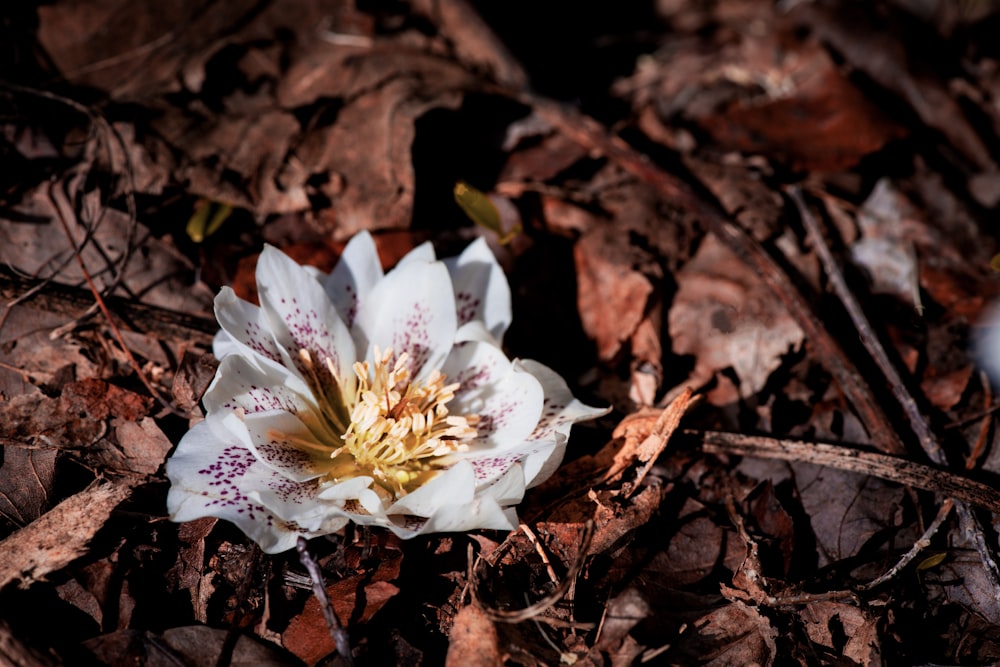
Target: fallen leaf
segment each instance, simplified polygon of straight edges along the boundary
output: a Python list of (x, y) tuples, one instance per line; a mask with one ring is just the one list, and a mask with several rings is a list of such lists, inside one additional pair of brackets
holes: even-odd
[(803, 340), (803, 333), (782, 305), (752, 272), (711, 234), (704, 239), (695, 256), (677, 275), (678, 289), (668, 315), (670, 336), (674, 353), (695, 355), (695, 367), (686, 383), (696, 387), (706, 384), (718, 371), (732, 367), (740, 381), (739, 394), (744, 398), (750, 397), (762, 389), (773, 371), (781, 366), (783, 356), (798, 348)]
[(498, 667), (504, 663), (498, 644), (497, 632), (493, 623), (477, 605), (471, 604), (462, 608), (455, 617), (449, 636), (449, 643), (445, 663), (449, 667)]
[(578, 281), (578, 308), (584, 329), (597, 343), (599, 358), (611, 361), (619, 351), (622, 343), (634, 334), (642, 319), (647, 301), (653, 290), (649, 281), (642, 273), (635, 271), (620, 238), (616, 238), (610, 229), (600, 228), (584, 235), (575, 245), (574, 250)]
[(754, 608), (740, 602), (733, 602), (710, 613), (693, 622), (690, 630), (679, 637), (675, 648), (671, 649), (671, 655), (682, 664), (696, 664), (717, 667), (727, 667), (733, 665), (752, 665), (769, 666), (773, 664), (778, 655), (775, 641), (778, 633), (769, 620)]
[[(97, 637), (83, 642), (83, 646), (99, 660), (110, 667), (130, 667), (139, 664), (149, 667), (175, 667), (180, 664), (203, 666), (216, 665), (230, 637), (230, 630), (195, 625), (167, 629), (161, 633), (128, 629)], [(232, 650), (231, 659), (225, 663), (233, 667), (298, 667), (301, 663), (278, 648), (246, 635), (238, 635)]]
[(3, 448), (3, 463), (0, 467), (0, 516), (4, 517), (13, 527), (24, 527), (40, 516), (49, 508), (58, 450), (54, 449), (32, 449), (9, 444)]
[(18, 581), (21, 587), (26, 588), (49, 573), (61, 569), (86, 552), (87, 546), (93, 536), (106, 522), (112, 510), (130, 494), (132, 488), (127, 482), (117, 481), (96, 484), (63, 501), (31, 524), (19, 530), (0, 542), (0, 550), (6, 555), (0, 562), (0, 590), (13, 581)]
[(802, 622), (811, 641), (827, 649), (827, 660), (846, 659), (863, 666), (882, 664), (881, 646), (878, 630), (878, 619), (870, 612), (853, 605), (837, 602), (821, 601), (809, 603), (801, 615)]
[[(348, 577), (326, 587), (326, 591), (341, 624), (349, 628), (366, 622), (399, 592), (399, 587), (389, 582), (398, 576), (402, 552), (391, 552), (393, 557), (383, 560), (373, 572), (361, 573)], [(281, 637), (282, 645), (309, 665), (313, 665), (336, 649), (329, 632), (318, 599), (311, 595), (302, 612), (291, 621)]]

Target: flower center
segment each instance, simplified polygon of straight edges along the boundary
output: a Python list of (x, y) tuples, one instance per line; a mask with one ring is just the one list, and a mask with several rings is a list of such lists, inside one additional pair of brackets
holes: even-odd
[(345, 392), (349, 423), (342, 435), (343, 444), (330, 453), (332, 465), (329, 475), (334, 478), (353, 477), (360, 473), (372, 475), (380, 486), (399, 498), (429, 479), (442, 468), (442, 457), (468, 449), (467, 441), (475, 438), (478, 415), (451, 416), (447, 406), (460, 384), (446, 384), (445, 375), (436, 369), (422, 383), (411, 380), (405, 352), (394, 360), (391, 348), (382, 353), (376, 346), (373, 361), (357, 362), (353, 368), (356, 378), (354, 390)]

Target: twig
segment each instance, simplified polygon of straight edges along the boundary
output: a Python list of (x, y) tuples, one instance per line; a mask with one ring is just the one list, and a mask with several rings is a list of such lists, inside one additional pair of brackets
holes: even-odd
[(338, 653), (347, 665), (354, 665), (353, 656), (347, 632), (340, 623), (327, 594), (323, 582), (322, 575), (317, 564), (308, 552), (307, 541), (301, 535), (297, 541), (296, 547), (298, 552), (300, 561), (309, 573), (312, 583), (313, 592), (319, 602), (331, 636), (334, 641)]
[[(219, 327), (214, 320), (141, 303), (121, 296), (103, 297), (109, 310), (117, 316), (116, 320), (130, 330), (172, 340), (192, 342), (203, 345), (210, 345)], [(15, 273), (6, 267), (0, 265), (0, 300), (15, 300), (25, 306), (30, 305), (37, 308), (69, 317), (77, 318), (95, 304), (92, 291), (42, 279), (26, 278)]]
[(947, 465), (947, 459), (928, 423), (906, 386), (902, 378), (881, 344), (856, 298), (848, 287), (843, 275), (829, 247), (825, 241), (816, 219), (806, 205), (798, 187), (790, 187), (787, 192), (797, 208), (808, 238), (818, 256), (834, 292), (848, 313), (863, 345), (883, 374), (894, 397), (902, 408), (926, 455), (937, 465)]
[(947, 498), (942, 504), (935, 518), (927, 528), (921, 537), (913, 544), (911, 548), (894, 566), (878, 577), (856, 588), (861, 592), (867, 592), (887, 582), (895, 577), (918, 555), (930, 545), (931, 540), (950, 513), (954, 505), (953, 499)]
[(473, 600), (493, 622), (517, 623), (538, 617), (561, 600), (569, 590), (571, 584), (579, 574), (586, 559), (594, 531), (594, 523), (591, 519), (586, 524), (577, 554), (565, 577), (552, 592), (537, 602), (525, 608), (512, 611), (505, 611), (489, 607), (478, 595), (478, 581), (477, 572), (478, 566), (483, 560), (481, 555), (477, 560), (470, 577), (470, 590)]
[(185, 416), (163, 397), (146, 376), (126, 343), (105, 302), (99, 291), (94, 283), (76, 246), (64, 215), (56, 203), (57, 216), (67, 237), (68, 241), (74, 249), (77, 260), (84, 277), (114, 336), (135, 373), (153, 397), (164, 407), (178, 416)]
[(701, 439), (703, 450), (709, 453), (734, 455), (809, 463), (875, 477), (924, 490), (941, 493), (961, 501), (982, 507), (996, 513), (1000, 513), (1000, 491), (989, 485), (939, 469), (882, 454), (861, 451), (839, 445), (710, 431), (702, 432), (684, 431)]
[[(882, 372), (891, 389), (892, 393), (902, 408), (923, 450), (930, 460), (939, 465), (947, 465), (947, 458), (936, 436), (876, 336), (860, 306), (849, 289), (837, 264), (823, 238), (818, 223), (807, 207), (798, 188), (789, 188), (789, 194), (798, 209), (807, 234), (819, 256), (832, 287), (848, 312), (865, 347)], [(963, 530), (978, 552), (989, 580), (996, 594), (1000, 598), (1000, 569), (988, 545), (978, 520), (964, 502), (956, 502), (955, 508)], [(965, 500), (961, 494), (962, 488), (947, 493), (960, 500)], [(994, 512), (999, 511), (994, 507), (989, 507)]]

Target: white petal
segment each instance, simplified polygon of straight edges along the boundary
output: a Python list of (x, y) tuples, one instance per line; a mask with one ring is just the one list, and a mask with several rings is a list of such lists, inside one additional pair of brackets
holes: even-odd
[[(497, 449), (491, 450), (475, 451), (454, 455), (454, 457), (463, 459), (472, 465), (476, 482), (480, 486), (491, 484), (505, 475), (515, 466), (527, 459), (541, 455), (543, 457), (552, 452), (555, 442), (523, 442), (511, 447), (501, 450)], [(536, 475), (540, 465), (532, 465), (532, 474)], [(526, 484), (530, 481), (525, 475)]]
[(436, 261), (436, 255), (432, 243), (428, 242), (424, 242), (409, 251), (396, 265), (392, 270), (395, 271), (415, 263), (430, 263)]
[[(491, 344), (474, 340), (457, 343), (453, 346), (440, 370), (445, 375), (447, 384), (460, 383), (456, 392), (458, 396), (480, 389), (484, 386), (498, 381), (511, 371), (511, 363), (502, 350)], [(450, 408), (454, 411), (454, 405)]]
[(317, 409), (308, 386), (297, 376), (283, 366), (270, 365), (262, 366), (241, 355), (228, 355), (222, 361), (212, 383), (206, 392), (203, 401), (209, 414), (225, 410), (233, 411), (239, 409), (249, 414), (277, 410), (281, 410), (310, 419)]
[(214, 306), (216, 317), (222, 329), (229, 337), (218, 335), (215, 340), (214, 351), (217, 357), (221, 359), (237, 350), (249, 356), (257, 356), (279, 364), (282, 356), (260, 308), (239, 298), (231, 288), (223, 287), (215, 299)]
[(409, 526), (405, 521), (389, 527), (398, 535), (405, 537), (432, 532), (450, 532), (480, 529), (495, 529), (512, 530), (517, 524), (511, 522), (511, 515), (491, 495), (476, 495), (474, 474), (470, 465), (463, 461), (431, 480), (415, 491), (405, 496), (390, 507), (387, 511), (390, 516), (405, 515), (428, 518), (426, 522), (418, 526)]
[(227, 520), (235, 524), (268, 553), (278, 553), (293, 546), (299, 533), (260, 503), (250, 498), (245, 489), (266, 487), (270, 483), (286, 483), (285, 479), (259, 462), (253, 454), (237, 442), (218, 439), (205, 422), (200, 422), (183, 437), (175, 453), (166, 463), (166, 475), (172, 483), (167, 498), (167, 508), (172, 520), (182, 522), (209, 516)]
[(369, 359), (373, 354), (372, 347), (377, 345), (382, 350), (391, 347), (397, 357), (405, 352), (409, 358), (408, 365), (413, 379), (422, 379), (429, 372), (440, 367), (452, 345), (457, 328), (454, 301), (449, 274), (441, 262), (426, 263), (414, 261), (387, 274), (362, 303), (356, 326), (360, 326), (371, 344), (366, 353)]
[(308, 378), (309, 372), (300, 354), (303, 350), (308, 352), (320, 376), (328, 379), (327, 358), (331, 361), (340, 378), (351, 377), (353, 364), (356, 360), (353, 339), (322, 286), (301, 266), (273, 246), (265, 246), (257, 265), (257, 286), (263, 312), (282, 353), (285, 364), (295, 368)]
[[(245, 429), (245, 435), (230, 425), (230, 432), (236, 432), (247, 447), (257, 456), (260, 461), (289, 479), (298, 482), (305, 482), (316, 478), (326, 473), (323, 465), (325, 458), (324, 445), (319, 443), (316, 436), (301, 419), (292, 414), (281, 411), (247, 414), (241, 421)], [(312, 443), (314, 447), (306, 446), (302, 443)], [(215, 416), (210, 414), (209, 420)]]
[[(370, 233), (365, 230), (354, 236), (348, 243), (343, 252), (338, 263), (328, 278), (323, 281), (325, 290), (347, 327), (353, 329), (360, 302), (366, 299), (369, 293), (383, 277), (383, 271), (374, 241)], [(366, 349), (368, 341), (355, 339), (357, 349)]]
[(469, 246), (457, 257), (444, 260), (451, 275), (454, 288), (459, 325), (474, 321), (482, 321), (495, 339), (500, 341), (512, 321), (511, 294), (507, 279), (489, 247), (484, 239), (479, 238)]
[(457, 391), (454, 400), (448, 404), (450, 412), (459, 415), (475, 414), (479, 416), (476, 441), (472, 448), (515, 446), (528, 439), (535, 429), (542, 413), (544, 393), (541, 385), (535, 377), (513, 365), (493, 346), (483, 343), (466, 343), (461, 345), (463, 351), (469, 346), (475, 346), (474, 357), (470, 362), (479, 362), (470, 367), (475, 372), (468, 377), (458, 372), (454, 381), (464, 382)]
[(530, 436), (530, 440), (551, 440), (556, 432), (568, 438), (572, 424), (602, 416), (610, 412), (611, 408), (594, 408), (586, 405), (574, 398), (565, 381), (555, 372), (546, 366), (534, 360), (518, 360), (513, 363), (518, 367), (531, 374), (540, 382), (545, 394), (542, 414), (536, 429)]

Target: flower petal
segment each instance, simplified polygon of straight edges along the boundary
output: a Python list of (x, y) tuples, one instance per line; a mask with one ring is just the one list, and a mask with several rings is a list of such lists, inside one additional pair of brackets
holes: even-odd
[(239, 409), (248, 414), (277, 410), (281, 410), (300, 416), (316, 414), (317, 407), (305, 382), (283, 366), (269, 365), (258, 365), (248, 358), (240, 355), (228, 355), (221, 361), (215, 378), (205, 394), (203, 401), (208, 414), (226, 410), (233, 411)]
[(394, 271), (414, 263), (430, 263), (436, 261), (436, 255), (432, 244), (428, 241), (420, 244), (412, 249), (397, 263), (393, 269)]
[(415, 491), (405, 496), (392, 505), (386, 512), (392, 517), (403, 516), (427, 517), (426, 523), (412, 525), (404, 520), (389, 526), (400, 537), (411, 537), (417, 534), (433, 532), (453, 532), (480, 529), (493, 529), (510, 530), (516, 527), (516, 514), (502, 507), (495, 497), (485, 494), (476, 494), (473, 468), (467, 461), (461, 461), (440, 475), (434, 478)]
[(473, 467), (476, 483), (481, 486), (493, 483), (505, 475), (514, 467), (529, 459), (533, 462), (530, 468), (531, 477), (524, 475), (525, 485), (535, 480), (547, 457), (554, 454), (555, 442), (546, 442), (532, 441), (520, 443), (502, 450), (498, 449), (477, 451), (456, 455), (468, 461)]
[(239, 298), (231, 288), (223, 287), (215, 298), (214, 307), (216, 317), (223, 331), (228, 337), (221, 334), (216, 337), (213, 351), (219, 359), (238, 351), (251, 356), (260, 357), (280, 364), (281, 354), (260, 308)]
[[(323, 445), (319, 444), (316, 436), (301, 419), (291, 413), (279, 411), (248, 414), (238, 423), (229, 418), (228, 430), (241, 439), (260, 461), (292, 481), (305, 482), (321, 476), (327, 472), (322, 465), (327, 458)], [(210, 414), (209, 419), (217, 417)], [(239, 429), (241, 423), (244, 429)]]
[(268, 553), (277, 553), (293, 547), (299, 533), (293, 525), (278, 518), (263, 505), (249, 496), (247, 490), (265, 487), (274, 482), (288, 482), (277, 473), (260, 463), (255, 456), (238, 442), (219, 439), (204, 420), (193, 427), (182, 439), (176, 451), (166, 464), (166, 474), (171, 483), (167, 499), (167, 509), (173, 521), (182, 522), (209, 516), (224, 519), (235, 524)]
[[(359, 303), (365, 299), (376, 284), (382, 279), (384, 274), (373, 238), (369, 232), (363, 231), (354, 236), (348, 243), (332, 273), (323, 281), (324, 289), (346, 326), (352, 330), (358, 311)], [(365, 349), (368, 342), (355, 340), (358, 349)]]
[[(474, 414), (479, 416), (477, 440), (472, 445), (473, 449), (515, 446), (528, 438), (535, 429), (541, 415), (544, 395), (543, 388), (535, 377), (512, 364), (499, 349), (488, 343), (466, 342), (455, 346), (445, 367), (454, 372), (450, 375), (445, 371), (449, 382), (461, 382), (455, 397), (448, 407), (453, 414), (464, 415)], [(468, 363), (468, 371), (459, 370), (458, 363)]]
[(391, 347), (397, 357), (405, 352), (409, 358), (408, 365), (412, 378), (419, 379), (441, 366), (452, 345), (457, 328), (454, 300), (449, 274), (441, 262), (428, 263), (413, 261), (388, 273), (362, 303), (356, 325), (361, 327), (370, 343), (366, 358), (373, 358), (373, 347), (377, 345), (383, 350)]
[(574, 423), (599, 417), (609, 413), (611, 408), (596, 408), (588, 406), (574, 398), (565, 381), (554, 371), (543, 364), (533, 360), (516, 360), (515, 366), (534, 376), (540, 383), (544, 391), (543, 410), (537, 426), (529, 440), (551, 440), (556, 432), (568, 438), (570, 428)]
[(479, 238), (469, 246), (457, 257), (444, 260), (451, 275), (454, 287), (459, 326), (474, 321), (483, 321), (486, 327), (497, 341), (501, 341), (512, 320), (511, 297), (510, 288), (503, 271), (484, 238)]
[[(295, 368), (307, 379), (314, 373), (325, 383), (333, 382), (327, 364), (329, 359), (339, 378), (353, 377), (352, 366), (356, 360), (353, 339), (322, 286), (301, 266), (273, 246), (266, 246), (260, 256), (257, 266), (257, 285), (262, 309), (281, 351), (285, 365)], [(303, 360), (303, 351), (307, 352), (310, 360)]]

